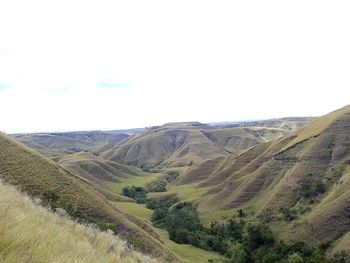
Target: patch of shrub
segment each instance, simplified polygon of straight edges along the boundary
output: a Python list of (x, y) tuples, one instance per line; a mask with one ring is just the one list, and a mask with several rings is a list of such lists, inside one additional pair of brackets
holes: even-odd
[(179, 173), (172, 171), (171, 172), (167, 172), (166, 176), (165, 178), (168, 183), (171, 183), (176, 180), (176, 179), (179, 175)]
[(161, 181), (157, 181), (150, 183), (149, 182), (146, 186), (147, 190), (147, 192), (164, 192), (166, 191), (166, 187), (167, 183), (166, 181), (160, 180)]
[(302, 186), (301, 188), (302, 196), (305, 198), (312, 198), (324, 193), (326, 189), (325, 185), (322, 180), (318, 178), (319, 179), (310, 179), (305, 182)]
[(143, 187), (136, 187), (132, 185), (133, 186), (128, 186), (123, 188), (122, 191), (123, 195), (133, 199), (138, 203), (145, 203), (146, 199), (147, 192), (146, 191)]
[(295, 209), (291, 209), (286, 207), (281, 207), (280, 209), (280, 213), (282, 214), (285, 221), (291, 221), (297, 218), (297, 213)]

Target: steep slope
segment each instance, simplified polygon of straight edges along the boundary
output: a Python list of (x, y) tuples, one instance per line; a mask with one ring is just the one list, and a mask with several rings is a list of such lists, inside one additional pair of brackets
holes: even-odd
[(126, 138), (130, 135), (120, 133), (97, 131), (88, 131), (86, 132), (74, 132), (52, 133), (23, 134), (12, 135), (14, 138), (46, 156), (50, 157), (59, 156), (70, 154), (87, 150), (93, 148), (97, 148), (102, 147), (105, 145), (109, 145), (113, 146)]
[(119, 209), (115, 208), (99, 193), (95, 190), (81, 178), (59, 166), (59, 165), (13, 140), (6, 135), (0, 134), (0, 179), (7, 183), (15, 185), (21, 190), (27, 193), (31, 196), (41, 198), (45, 204), (49, 205), (53, 208), (63, 208), (72, 216), (81, 220), (95, 223), (102, 228), (111, 228), (124, 238), (135, 245), (138, 249), (154, 256), (163, 258), (169, 260), (177, 260), (176, 256), (165, 248), (162, 243), (157, 232), (153, 230), (151, 226), (138, 220)]
[(17, 262), (38, 263), (53, 262), (92, 263), (99, 262), (103, 263), (122, 262), (145, 262), (158, 262), (146, 256), (133, 251), (127, 252), (125, 242), (110, 233), (99, 231), (77, 223), (68, 218), (57, 215), (38, 205), (33, 203), (28, 197), (20, 194), (14, 187), (6, 186), (0, 182), (0, 227), (1, 231), (0, 240), (0, 262)]
[[(274, 219), (280, 214), (280, 209), (296, 211), (298, 219), (291, 222), (279, 223), (280, 227), (285, 224), (284, 228), (290, 240), (303, 240), (316, 244), (335, 241), (350, 230), (350, 105), (315, 120), (299, 130), (276, 141), (258, 145), (238, 155), (206, 162), (185, 171), (175, 183), (179, 185), (195, 181), (199, 187), (211, 187), (208, 193), (199, 201), (198, 208), (202, 213), (209, 213), (220, 210), (227, 211), (238, 208), (253, 209), (257, 214), (268, 211)], [(210, 168), (206, 174), (206, 166)]]
[(239, 128), (221, 128), (199, 123), (170, 123), (159, 127), (155, 127), (148, 129), (144, 132), (130, 137), (113, 148), (108, 150), (100, 155), (104, 158), (120, 163), (142, 167), (167, 166), (188, 166), (199, 163), (205, 160), (226, 156), (232, 153), (237, 153), (250, 147), (285, 135), (288, 131), (277, 128), (253, 127)]

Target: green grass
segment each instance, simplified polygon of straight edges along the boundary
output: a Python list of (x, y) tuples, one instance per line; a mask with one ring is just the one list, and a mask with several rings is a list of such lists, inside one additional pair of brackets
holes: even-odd
[(92, 263), (99, 262), (103, 263), (122, 262), (130, 263), (135, 262), (158, 262), (136, 252), (127, 252), (124, 248), (125, 242), (110, 233), (97, 231), (75, 222), (65, 217), (58, 216), (35, 204), (27, 197), (20, 194), (14, 187), (6, 186), (0, 182), (0, 261), (3, 263), (44, 263), (48, 262), (63, 263), (67, 262), (76, 263)]
[(191, 202), (203, 196), (208, 190), (208, 188), (198, 188), (194, 187), (197, 185), (193, 184), (186, 184), (188, 185), (183, 185), (175, 186), (177, 185), (170, 186), (167, 192), (154, 193), (150, 193), (149, 192), (148, 197), (152, 199), (156, 199), (163, 196), (174, 195), (180, 200), (183, 201), (187, 201)]
[(165, 242), (165, 246), (180, 256), (184, 263), (204, 263), (208, 262), (209, 259), (219, 259), (223, 257), (218, 254), (200, 249), (199, 249), (190, 245), (180, 244), (178, 244), (170, 240), (167, 231), (161, 229), (157, 229), (163, 238), (164, 242)]
[(127, 212), (140, 218), (144, 220), (151, 220), (151, 217), (153, 213), (153, 211), (147, 208), (146, 208), (144, 204), (133, 203), (129, 202), (113, 202), (116, 206)]
[(122, 193), (122, 189), (127, 186), (131, 186), (131, 185), (143, 187), (144, 186), (148, 183), (158, 180), (159, 178), (163, 176), (163, 174), (159, 174), (150, 174), (149, 176), (139, 177), (135, 176), (124, 179), (123, 180), (123, 181), (119, 183), (111, 182), (106, 182), (105, 185), (112, 191), (117, 194), (121, 194)]

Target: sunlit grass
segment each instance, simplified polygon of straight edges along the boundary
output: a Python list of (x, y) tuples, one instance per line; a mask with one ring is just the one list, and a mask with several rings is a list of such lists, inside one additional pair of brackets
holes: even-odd
[(46, 209), (36, 205), (27, 197), (20, 194), (12, 187), (4, 185), (0, 182), (0, 262), (13, 263), (45, 263), (49, 262), (58, 263), (75, 262), (79, 263), (112, 262), (156, 262), (135, 252), (127, 252), (124, 248), (124, 242), (110, 233), (99, 231), (77, 223), (65, 217), (61, 217), (46, 210)]
[(122, 189), (127, 186), (131, 186), (131, 185), (143, 187), (144, 186), (148, 183), (155, 181), (164, 175), (162, 174), (158, 173), (160, 174), (154, 174), (147, 176), (140, 177), (136, 176), (130, 177), (125, 179), (121, 182), (120, 183), (110, 182), (106, 182), (106, 186), (112, 191), (117, 194), (121, 194), (122, 193)]
[(127, 212), (136, 216), (142, 219), (147, 220), (151, 220), (151, 219), (153, 212), (153, 211), (147, 208), (146, 208), (144, 204), (133, 203), (129, 202), (113, 202), (113, 204)]

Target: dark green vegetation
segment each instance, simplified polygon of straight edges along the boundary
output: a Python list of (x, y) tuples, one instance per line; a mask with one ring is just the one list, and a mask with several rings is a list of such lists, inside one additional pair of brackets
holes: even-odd
[(224, 255), (228, 258), (224, 262), (242, 263), (247, 262), (264, 262), (268, 263), (279, 262), (312, 262), (316, 263), (320, 262), (339, 262), (338, 257), (349, 258), (342, 253), (338, 253), (333, 260), (326, 260), (324, 253), (324, 248), (317, 248), (309, 246), (302, 242), (298, 242), (291, 244), (287, 244), (283, 242), (277, 242), (270, 228), (264, 224), (247, 224), (242, 218), (238, 219), (234, 217), (229, 219), (223, 219), (218, 222), (212, 222), (209, 228), (203, 226), (200, 222), (196, 211), (192, 204), (188, 203), (181, 203), (175, 204), (179, 201), (176, 198), (172, 197), (168, 199), (159, 201), (151, 201), (147, 204), (148, 208), (153, 209), (154, 213), (152, 219), (153, 223), (157, 226), (166, 229), (169, 233), (170, 239), (181, 244), (189, 244), (207, 250), (212, 250), (220, 253)]
[(215, 251), (227, 257), (224, 262), (240, 263), (253, 262), (265, 263), (284, 262), (308, 262), (312, 263), (333, 262), (338, 262), (334, 260), (327, 260), (325, 256), (325, 249), (312, 247), (302, 242), (287, 244), (283, 242), (277, 242), (271, 229), (266, 224), (258, 223), (246, 223), (243, 218), (238, 218), (223, 219), (217, 222), (212, 222), (209, 228), (202, 225), (197, 214), (196, 210), (191, 203), (179, 203), (176, 198), (172, 197), (161, 201), (150, 201), (147, 206), (155, 211), (151, 219), (156, 226), (166, 229), (169, 233), (170, 239), (181, 244), (189, 244), (207, 250)]
[(147, 193), (152, 192), (165, 192), (166, 190), (166, 186), (169, 178), (172, 180), (173, 178), (173, 174), (171, 177), (167, 177), (158, 181), (151, 182), (146, 184), (145, 187), (135, 186), (133, 185), (124, 187), (122, 190), (123, 195), (130, 198), (135, 200), (137, 203), (144, 204), (147, 200)]
[(147, 192), (146, 191), (143, 187), (128, 186), (124, 188), (123, 189), (123, 195), (124, 195), (133, 199), (138, 203), (145, 203), (146, 199)]
[[(245, 218), (245, 213), (242, 208), (237, 210), (237, 217), (227, 218), (217, 221), (212, 222), (209, 227), (205, 227), (200, 221), (198, 214), (193, 204), (185, 202), (181, 202), (174, 196), (168, 196), (157, 200), (147, 199), (147, 193), (144, 188), (140, 187), (131, 186), (123, 189), (123, 193), (137, 201), (142, 197), (142, 203), (146, 203), (146, 207), (154, 211), (151, 220), (156, 227), (162, 228), (168, 231), (170, 239), (179, 244), (188, 244), (206, 250), (218, 252), (226, 257), (222, 262), (243, 263), (249, 262), (264, 263), (303, 262), (316, 263), (325, 263), (338, 262), (338, 257), (345, 257), (347, 256), (339, 252), (332, 260), (326, 258), (325, 253), (327, 245), (322, 246), (318, 248), (310, 246), (302, 242), (297, 242), (289, 244), (282, 241), (278, 242), (269, 226), (264, 223), (246, 223)], [(290, 220), (290, 213), (288, 211), (288, 220)], [(287, 215), (286, 211), (280, 212)]]

